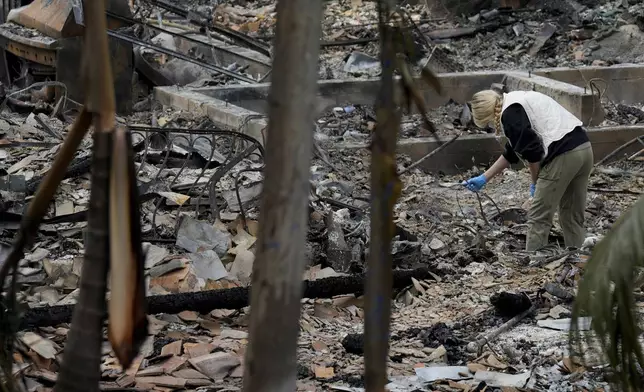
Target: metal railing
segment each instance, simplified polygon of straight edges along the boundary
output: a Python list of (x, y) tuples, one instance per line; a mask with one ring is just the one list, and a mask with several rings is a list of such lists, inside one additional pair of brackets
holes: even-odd
[(245, 226), (247, 215), (247, 205), (255, 201), (256, 197), (247, 200), (243, 198), (240, 190), (252, 188), (261, 188), (262, 173), (264, 165), (264, 148), (256, 139), (235, 131), (202, 129), (194, 130), (175, 128), (160, 128), (133, 126), (130, 129), (137, 154), (136, 158), (143, 224), (150, 229), (145, 237), (149, 240), (169, 240), (176, 237), (181, 214), (187, 214), (196, 219), (207, 220), (211, 222), (221, 218), (221, 209), (226, 208), (239, 213)]

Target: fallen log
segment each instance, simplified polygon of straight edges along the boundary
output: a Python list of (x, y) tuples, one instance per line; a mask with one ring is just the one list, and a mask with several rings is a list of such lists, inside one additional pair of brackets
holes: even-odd
[[(237, 287), (237, 288), (213, 290), (197, 292), (160, 295), (147, 297), (148, 314), (168, 313), (173, 314), (188, 310), (205, 314), (215, 309), (239, 309), (249, 305), (250, 287)], [(303, 281), (303, 298), (330, 298), (335, 296), (356, 293), (362, 293), (364, 289), (365, 274), (358, 275), (333, 277), (311, 281)], [(21, 319), (19, 329), (24, 330), (39, 327), (54, 326), (71, 321), (74, 305), (56, 305), (32, 308), (26, 311)], [(398, 270), (393, 272), (393, 288), (403, 288), (412, 284), (411, 277), (419, 280), (430, 279), (444, 274), (431, 268), (421, 268), (412, 270)]]

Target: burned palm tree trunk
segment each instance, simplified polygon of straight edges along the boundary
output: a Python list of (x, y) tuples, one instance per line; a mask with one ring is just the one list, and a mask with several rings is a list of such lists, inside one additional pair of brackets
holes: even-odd
[(115, 109), (111, 70), (107, 48), (106, 25), (103, 1), (84, 0), (83, 5), (85, 20), (84, 49), (82, 67), (83, 80), (87, 86), (85, 108), (93, 116), (94, 138), (90, 202), (88, 213), (88, 228), (86, 233), (84, 263), (81, 275), (79, 299), (72, 318), (72, 324), (64, 350), (63, 361), (54, 392), (85, 391), (99, 391), (101, 347), (103, 340), (103, 325), (106, 314), (105, 295), (110, 252), (109, 239), (109, 200), (111, 141), (115, 118)]
[(112, 286), (112, 296), (110, 300), (108, 335), (115, 353), (123, 367), (127, 368), (137, 354), (140, 345), (147, 333), (147, 322), (144, 305), (143, 256), (141, 249), (138, 199), (129, 136), (123, 128), (115, 128), (115, 108), (113, 84), (107, 41), (104, 3), (100, 1), (86, 0), (84, 4), (85, 22), (85, 33), (83, 67), (87, 88), (85, 109), (93, 115), (94, 135), (94, 149), (88, 227), (85, 245), (85, 260), (81, 275), (79, 301), (75, 309), (58, 380), (54, 390), (58, 392), (69, 391), (99, 391), (101, 350), (103, 339), (103, 325), (106, 314), (105, 295), (109, 270)]
[(396, 159), (396, 144), (400, 126), (400, 117), (394, 95), (394, 65), (397, 61), (392, 29), (388, 24), (388, 18), (394, 6), (390, 0), (380, 0), (378, 4), (381, 41), (381, 55), (382, 73), (380, 91), (378, 96), (376, 113), (378, 122), (372, 139), (371, 188), (371, 224), (370, 247), (366, 285), (365, 322), (365, 372), (366, 390), (370, 392), (384, 391), (387, 380), (386, 372), (387, 366), (391, 306), (392, 274), (391, 241), (394, 233), (393, 208), (401, 191), (401, 185), (397, 174)]
[(258, 256), (253, 269), (249, 349), (247, 353), (244, 380), (244, 391), (290, 392), (295, 390), (296, 374), (296, 353), (302, 290), (303, 257), (307, 225), (307, 212), (315, 99), (317, 88), (317, 69), (321, 23), (321, 2), (316, 0), (278, 0), (275, 51), (271, 89), (269, 97), (269, 121), (266, 154), (266, 172), (262, 199)]
[[(147, 331), (147, 321), (144, 311), (143, 261), (141, 249), (137, 187), (133, 186), (134, 180), (131, 144), (123, 128), (115, 132), (95, 132), (92, 163), (92, 183), (89, 210), (88, 227), (85, 238), (85, 258), (80, 283), (80, 294), (72, 319), (72, 324), (66, 345), (61, 370), (54, 391), (99, 391), (101, 352), (103, 340), (103, 326), (107, 312), (105, 296), (107, 284), (108, 271), (116, 262), (109, 260), (115, 256), (122, 257), (128, 254), (137, 261), (134, 265), (125, 262), (129, 259), (122, 260), (125, 268), (113, 272), (118, 277), (112, 281), (112, 297), (110, 301), (110, 322), (109, 329), (110, 341), (119, 361), (126, 368), (137, 353)], [(113, 186), (116, 180), (121, 181), (126, 191), (121, 192), (119, 187)], [(120, 238), (113, 233), (119, 229), (126, 238)], [(114, 248), (119, 246), (127, 253), (115, 252)], [(121, 220), (121, 225), (112, 224), (115, 219)]]
[(103, 325), (106, 313), (105, 293), (109, 259), (109, 240), (107, 231), (109, 215), (108, 206), (109, 200), (105, 191), (109, 186), (110, 154), (110, 140), (111, 134), (103, 132), (95, 132), (92, 163), (92, 179), (87, 232), (85, 238), (85, 258), (80, 283), (80, 296), (73, 315), (71, 329), (64, 349), (63, 362), (54, 391), (59, 392), (90, 392), (99, 390), (101, 355), (101, 350), (103, 339)]
[[(82, 68), (87, 89), (85, 106), (68, 135), (61, 150), (31, 203), (11, 252), (0, 269), (0, 281), (4, 284), (9, 272), (15, 269), (25, 246), (35, 234), (38, 226), (74, 154), (90, 125), (94, 125), (92, 184), (87, 235), (85, 241), (85, 267), (82, 272), (79, 301), (76, 307), (55, 391), (99, 391), (101, 350), (103, 339), (103, 324), (106, 313), (105, 293), (110, 262), (113, 267), (111, 276), (118, 293), (111, 302), (109, 337), (117, 357), (123, 366), (127, 367), (138, 352), (139, 347), (147, 333), (147, 321), (144, 302), (143, 255), (141, 248), (138, 194), (132, 159), (133, 154), (129, 137), (124, 129), (115, 130), (115, 108), (113, 82), (108, 51), (104, 1), (84, 0), (85, 23), (84, 52)], [(0, 316), (0, 366), (4, 371), (8, 386), (12, 386), (9, 362), (15, 330), (11, 321), (15, 318), (15, 281), (12, 289), (3, 296)]]

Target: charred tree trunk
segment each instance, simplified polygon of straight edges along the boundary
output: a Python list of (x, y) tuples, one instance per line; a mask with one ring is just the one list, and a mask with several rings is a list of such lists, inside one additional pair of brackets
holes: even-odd
[(103, 339), (103, 324), (106, 314), (106, 303), (105, 298), (109, 251), (109, 245), (107, 228), (109, 215), (107, 194), (106, 190), (109, 186), (110, 148), (110, 133), (95, 132), (94, 136), (90, 211), (85, 242), (85, 261), (80, 280), (80, 294), (78, 302), (74, 309), (71, 327), (65, 347), (62, 366), (53, 392), (84, 392), (99, 391), (101, 355), (101, 350)]
[(278, 0), (274, 63), (269, 103), (269, 117), (264, 188), (262, 196), (260, 230), (257, 258), (253, 269), (249, 347), (247, 353), (244, 380), (244, 391), (290, 392), (296, 389), (296, 353), (299, 324), (304, 248), (306, 234), (312, 137), (317, 87), (317, 70), (321, 24), (322, 3), (318, 0)]
[(85, 110), (92, 114), (94, 129), (94, 146), (92, 168), (92, 182), (87, 235), (85, 239), (85, 261), (81, 275), (79, 299), (72, 318), (72, 324), (64, 352), (63, 361), (54, 391), (99, 391), (103, 328), (106, 312), (107, 274), (111, 267), (113, 292), (111, 298), (109, 332), (110, 342), (121, 364), (126, 368), (137, 353), (140, 342), (146, 335), (146, 319), (143, 301), (144, 296), (138, 214), (130, 210), (138, 211), (138, 205), (131, 158), (131, 148), (124, 129), (115, 130), (115, 103), (112, 74), (107, 41), (105, 7), (102, 1), (84, 0), (83, 5), (85, 21), (82, 69), (86, 90)]
[(380, 0), (378, 5), (381, 43), (381, 57), (382, 73), (380, 90), (378, 95), (376, 112), (378, 123), (374, 133), (372, 142), (371, 183), (371, 225), (370, 248), (366, 284), (365, 323), (365, 371), (366, 391), (371, 392), (384, 392), (387, 381), (386, 371), (387, 366), (392, 288), (392, 269), (391, 242), (395, 229), (392, 217), (394, 205), (401, 191), (400, 181), (397, 174), (396, 157), (396, 146), (400, 125), (400, 116), (394, 94), (394, 65), (396, 61), (396, 51), (392, 29), (387, 20), (395, 6), (394, 0)]

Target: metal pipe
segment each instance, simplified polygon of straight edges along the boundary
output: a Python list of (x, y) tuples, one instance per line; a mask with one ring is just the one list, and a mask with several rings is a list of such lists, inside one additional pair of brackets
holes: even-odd
[(185, 61), (201, 66), (206, 69), (229, 76), (238, 80), (253, 84), (258, 82), (255, 80), (228, 70), (222, 67), (210, 64), (204, 62), (185, 55), (179, 52), (164, 48), (158, 45), (152, 44), (136, 38), (122, 34), (112, 30), (108, 30), (108, 35), (115, 38), (137, 45), (146, 47), (168, 55), (170, 55)]
[(264, 44), (246, 35), (224, 27), (214, 25), (213, 23), (208, 23), (205, 17), (193, 11), (189, 11), (180, 7), (162, 0), (147, 0), (150, 4), (154, 5), (183, 17), (200, 26), (211, 29), (245, 46), (255, 50), (269, 57), (271, 57), (270, 49)]
[(181, 38), (193, 43), (209, 46), (216, 50), (236, 56), (253, 63), (265, 66), (270, 68), (271, 64), (235, 52), (229, 49), (208, 45), (208, 43), (198, 40), (194, 38), (159, 27), (147, 22), (137, 20), (119, 15), (109, 11), (106, 11), (107, 15), (112, 18), (118, 19), (128, 23), (145, 25), (145, 26), (170, 35)]

